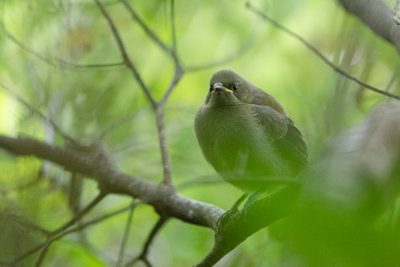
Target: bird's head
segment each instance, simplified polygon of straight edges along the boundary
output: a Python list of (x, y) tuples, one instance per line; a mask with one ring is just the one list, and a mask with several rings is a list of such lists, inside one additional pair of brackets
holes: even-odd
[(241, 103), (268, 106), (272, 108), (279, 113), (285, 116), (285, 112), (280, 104), (270, 95), (254, 85), (250, 82), (236, 73), (230, 70), (222, 70), (217, 72), (211, 77), (209, 91), (205, 103), (206, 105), (219, 106), (236, 105)]
[(210, 85), (208, 94), (206, 100), (206, 104), (219, 105), (233, 105), (237, 104), (241, 102), (247, 102), (249, 94), (249, 88), (248, 81), (236, 73), (230, 70), (221, 70), (213, 75), (210, 81)]

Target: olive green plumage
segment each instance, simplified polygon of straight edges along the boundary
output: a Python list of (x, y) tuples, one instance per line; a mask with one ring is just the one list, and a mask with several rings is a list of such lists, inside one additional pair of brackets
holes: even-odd
[(202, 151), (206, 159), (223, 178), (234, 185), (247, 191), (253, 191), (269, 183), (265, 181), (270, 178), (289, 177), (295, 176), (305, 165), (307, 161), (306, 145), (300, 132), (286, 115), (281, 105), (271, 96), (231, 70), (223, 70), (214, 74), (210, 81), (210, 88), (205, 102), (196, 115), (195, 122), (195, 132)]

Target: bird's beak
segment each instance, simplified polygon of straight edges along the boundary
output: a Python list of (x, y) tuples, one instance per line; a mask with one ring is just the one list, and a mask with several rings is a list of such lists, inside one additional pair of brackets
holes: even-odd
[(212, 96), (215, 92), (215, 91), (219, 90), (231, 93), (232, 95), (233, 91), (228, 89), (224, 87), (222, 83), (218, 83), (218, 82), (214, 84), (213, 87), (213, 91), (212, 89), (211, 94)]

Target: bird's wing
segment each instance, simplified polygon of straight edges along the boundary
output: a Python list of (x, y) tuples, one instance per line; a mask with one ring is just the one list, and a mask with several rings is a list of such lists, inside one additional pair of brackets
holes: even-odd
[(254, 113), (259, 124), (262, 125), (265, 132), (271, 139), (277, 152), (282, 158), (290, 163), (290, 169), (295, 173), (301, 170), (307, 163), (307, 154), (306, 145), (300, 131), (295, 126), (292, 120), (285, 115), (280, 114), (270, 107), (266, 106), (254, 105)]

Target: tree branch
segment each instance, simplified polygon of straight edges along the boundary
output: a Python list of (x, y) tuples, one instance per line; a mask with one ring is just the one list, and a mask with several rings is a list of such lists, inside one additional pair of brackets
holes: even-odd
[(398, 53), (400, 53), (400, 27), (395, 21), (393, 17), (393, 12), (386, 4), (379, 0), (337, 0), (348, 12), (353, 14), (361, 19), (374, 33), (388, 41), (392, 44), (397, 48)]
[(160, 152), (162, 160), (163, 172), (164, 172), (163, 176), (162, 185), (168, 186), (170, 190), (174, 191), (172, 179), (171, 166), (168, 154), (168, 151), (166, 139), (164, 118), (163, 109), (165, 102), (183, 74), (183, 71), (179, 63), (179, 61), (174, 50), (169, 49), (144, 23), (137, 15), (126, 1), (123, 1), (123, 3), (136, 21), (137, 21), (154, 42), (160, 46), (165, 51), (172, 55), (176, 68), (173, 80), (160, 103), (156, 102), (147, 86), (145, 84), (134, 64), (128, 55), (125, 47), (118, 31), (113, 21), (99, 0), (94, 0), (109, 24), (114, 37), (117, 43), (125, 64), (131, 71), (150, 102), (153, 109), (156, 113), (157, 131), (159, 139), (160, 148)]
[(111, 193), (123, 194), (138, 198), (151, 205), (155, 208), (158, 213), (166, 214), (170, 217), (174, 217), (186, 222), (207, 227), (214, 229), (218, 218), (224, 211), (216, 206), (186, 198), (178, 194), (173, 192), (167, 187), (161, 186), (137, 177), (122, 173), (118, 171), (105, 151), (99, 145), (95, 145), (85, 150), (73, 150), (73, 148), (66, 149), (49, 145), (29, 138), (11, 138), (0, 134), (0, 147), (17, 156), (34, 156), (38, 158), (50, 161), (59, 165), (70, 171), (80, 173), (92, 178), (98, 182), (100, 187), (104, 192)]
[(135, 203), (128, 206), (113, 212), (109, 213), (76, 226), (69, 229), (64, 229), (64, 231), (55, 233), (48, 237), (45, 242), (42, 243), (15, 259), (11, 265), (14, 267), (16, 263), (42, 249), (43, 249), (38, 258), (35, 265), (39, 266), (43, 260), (46, 253), (51, 244), (54, 242), (71, 233), (83, 230), (87, 227), (100, 222), (114, 216), (127, 211), (132, 210), (139, 205), (139, 203), (135, 204)]
[(148, 261), (147, 256), (150, 246), (152, 243), (154, 239), (157, 234), (165, 224), (167, 222), (168, 218), (163, 216), (160, 216), (159, 220), (157, 222), (153, 227), (148, 236), (140, 254), (140, 255), (130, 261), (126, 264), (126, 267), (131, 266), (136, 262), (140, 260), (141, 261), (148, 266), (151, 266), (150, 262)]
[(238, 49), (231, 54), (228, 55), (220, 59), (213, 62), (209, 62), (207, 63), (190, 66), (185, 67), (186, 72), (195, 72), (203, 70), (220, 66), (231, 62), (243, 55), (248, 51), (251, 46), (253, 42), (254, 39), (251, 34), (250, 36), (246, 37), (245, 40)]
[(77, 222), (82, 216), (86, 214), (95, 206), (105, 197), (104, 193), (100, 192), (96, 198), (91, 202), (81, 211), (75, 215), (72, 219), (57, 229), (53, 231), (48, 233), (46, 236), (47, 237), (45, 242), (35, 247), (24, 253), (18, 257), (14, 260), (14, 263), (17, 263), (27, 257), (42, 249), (42, 251), (36, 263), (36, 266), (40, 266), (41, 263), (49, 247), (53, 241), (52, 241), (55, 236), (62, 232), (66, 230)]
[(136, 67), (133, 62), (130, 58), (126, 50), (125, 46), (119, 33), (113, 21), (101, 2), (98, 0), (94, 0), (101, 12), (104, 17), (107, 21), (109, 25), (115, 40), (118, 46), (125, 65), (131, 72), (149, 101), (154, 110), (156, 108), (157, 104), (152, 95), (149, 89), (144, 82)]
[(129, 3), (125, 0), (121, 0), (122, 3), (130, 14), (133, 20), (135, 20), (144, 31), (151, 40), (165, 52), (168, 54), (172, 54), (172, 49), (167, 46), (156, 34), (156, 33), (151, 30), (146, 24), (139, 16)]
[(29, 103), (23, 99), (17, 94), (10, 89), (3, 83), (0, 80), (0, 87), (1, 87), (12, 96), (29, 110), (33, 113), (37, 115), (43, 122), (49, 125), (67, 141), (73, 144), (77, 144), (77, 141), (64, 132), (52, 119), (47, 117), (36, 108), (34, 107)]
[(44, 62), (54, 67), (63, 67), (75, 70), (80, 69), (104, 68), (125, 66), (123, 62), (98, 64), (99, 63), (89, 64), (79, 64), (73, 63), (57, 57), (44, 56), (30, 48), (20, 41), (13, 35), (9, 32), (7, 30), (3, 22), (0, 22), (3, 31), (6, 37), (23, 50)]
[[(217, 227), (217, 221), (224, 211), (216, 206), (183, 197), (166, 187), (158, 185), (142, 179), (119, 172), (109, 158), (106, 152), (98, 145), (91, 147), (86, 150), (72, 150), (72, 148), (65, 149), (53, 146), (28, 138), (13, 138), (0, 135), (0, 147), (17, 156), (25, 156), (32, 155), (38, 158), (45, 159), (62, 166), (68, 170), (78, 172), (97, 181), (103, 193), (125, 194), (140, 199), (145, 203), (152, 205), (159, 215), (166, 218), (173, 217), (192, 224), (208, 227), (216, 231), (216, 242), (213, 250), (200, 266), (210, 262), (217, 261), (223, 256), (246, 239), (250, 235), (281, 217), (286, 213), (295, 196), (294, 191), (295, 185), (288, 186), (266, 198), (259, 201), (248, 202), (245, 207), (238, 214), (231, 218), (226, 225)], [(39, 247), (33, 249), (37, 251), (47, 244), (43, 244)], [(69, 231), (63, 228), (63, 234)], [(100, 196), (95, 199), (99, 200)]]
[[(116, 267), (118, 267), (122, 266), (125, 253), (126, 245), (127, 245), (129, 236), (130, 230), (132, 226), (132, 221), (134, 209), (131, 209), (128, 215), (124, 232), (123, 239), (122, 239), (119, 253), (117, 262)], [(135, 204), (135, 200), (132, 201), (132, 206), (136, 205)]]
[(363, 82), (352, 76), (343, 70), (336, 66), (324, 56), (323, 56), (321, 52), (309, 43), (303, 38), (294, 32), (282, 25), (277, 22), (255, 7), (249, 2), (246, 2), (246, 7), (252, 12), (275, 27), (281, 30), (292, 37), (296, 39), (302, 43), (310, 50), (326, 63), (330, 67), (341, 75), (353, 81), (363, 87), (370, 90), (383, 95), (396, 99), (400, 100), (400, 96), (396, 95), (390, 93), (372, 86)]
[(219, 223), (215, 235), (215, 243), (211, 252), (196, 266), (199, 267), (205, 267), (212, 266), (228, 253), (254, 233), (259, 230), (266, 227), (277, 220), (283, 217), (288, 213), (297, 197), (298, 187), (296, 186), (285, 186), (262, 199), (255, 201), (250, 199), (241, 210), (234, 214), (222, 223)]

